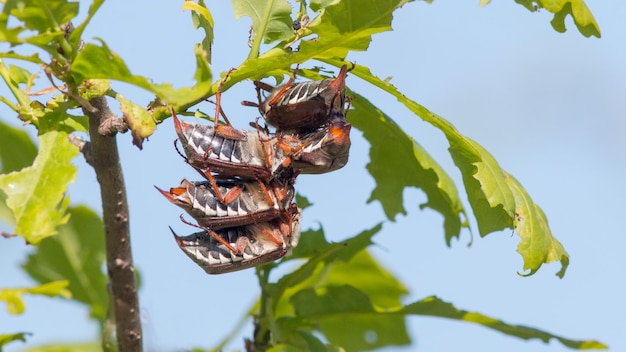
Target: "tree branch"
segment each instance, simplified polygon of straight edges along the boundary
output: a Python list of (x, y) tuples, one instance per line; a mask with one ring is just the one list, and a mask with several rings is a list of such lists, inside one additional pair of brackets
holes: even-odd
[(142, 331), (139, 310), (135, 270), (133, 266), (129, 232), (129, 214), (125, 187), (115, 135), (101, 135), (102, 126), (110, 126), (110, 120), (116, 116), (110, 111), (105, 97), (90, 99), (90, 104), (96, 111), (84, 108), (83, 111), (89, 118), (90, 152), (91, 159), (90, 163), (94, 169), (100, 186), (103, 209), (103, 220), (104, 224), (107, 258), (107, 267), (110, 280), (116, 327), (117, 342), (119, 351), (142, 351)]

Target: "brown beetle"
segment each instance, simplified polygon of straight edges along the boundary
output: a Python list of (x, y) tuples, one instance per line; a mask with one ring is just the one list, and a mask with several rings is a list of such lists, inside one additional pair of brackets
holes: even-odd
[[(198, 232), (187, 236), (181, 237), (172, 232), (181, 250), (209, 274), (218, 274), (231, 272), (261, 265), (277, 260), (287, 254), (298, 242), (300, 234), (300, 211), (296, 207), (288, 223), (277, 219), (269, 222), (259, 223), (236, 227)], [(221, 241), (217, 240), (215, 236), (219, 237)], [(208, 231), (214, 232), (211, 235)], [(236, 251), (231, 250), (236, 247)]]
[(162, 190), (156, 187), (164, 196), (174, 204), (182, 208), (197, 221), (201, 227), (221, 228), (241, 226), (255, 223), (266, 222), (281, 217), (288, 221), (288, 214), (295, 192), (293, 185), (293, 180), (287, 180), (282, 184), (276, 180), (268, 184), (238, 180), (217, 180), (217, 191), (221, 194), (226, 194), (227, 203), (221, 202), (215, 195), (211, 184), (207, 181), (193, 182), (184, 179), (179, 187), (172, 188), (168, 191)]
[[(297, 69), (287, 83), (276, 88), (259, 81), (254, 81), (257, 92), (258, 103), (243, 101), (243, 105), (258, 107), (267, 124), (276, 127), (277, 131), (288, 131), (305, 132), (315, 130), (327, 124), (332, 111), (343, 111), (345, 103), (345, 80), (348, 70), (347, 65), (343, 65), (336, 78), (298, 83), (294, 83)], [(271, 93), (264, 101), (261, 95), (261, 89)]]
[(318, 174), (330, 172), (340, 169), (347, 164), (349, 156), (349, 151), (351, 144), (350, 138), (351, 124), (349, 124), (342, 113), (338, 111), (333, 111), (329, 120), (329, 125), (321, 131), (298, 135), (287, 135), (283, 136), (284, 139), (295, 146), (303, 145), (303, 141), (307, 142), (305, 147), (299, 150), (294, 156), (292, 167), (303, 174)]

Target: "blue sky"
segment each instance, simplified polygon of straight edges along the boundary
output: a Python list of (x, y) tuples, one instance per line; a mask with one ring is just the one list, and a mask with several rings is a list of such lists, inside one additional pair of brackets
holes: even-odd
[[(407, 96), (452, 122), (460, 131), (486, 147), (507, 171), (515, 176), (547, 214), (553, 233), (570, 253), (571, 263), (564, 279), (557, 279), (558, 264), (546, 265), (533, 277), (518, 277), (523, 262), (515, 250), (519, 239), (508, 231), (479, 238), (472, 218), (474, 241), (470, 248), (468, 230), (449, 248), (445, 246), (441, 215), (417, 207), (426, 200), (422, 192), (411, 188), (404, 193), (407, 215), (386, 223), (371, 249), (373, 254), (410, 289), (406, 303), (434, 294), (460, 308), (487, 314), (510, 323), (536, 327), (568, 338), (597, 339), (610, 345), (612, 351), (626, 350), (625, 287), (620, 259), (626, 246), (626, 231), (623, 223), (626, 167), (626, 110), (623, 98), (626, 91), (626, 28), (623, 24), (624, 2), (590, 0), (586, 1), (602, 30), (602, 39), (582, 37), (568, 18), (566, 34), (556, 33), (549, 24), (551, 16), (546, 10), (533, 14), (511, 1), (500, 1), (479, 9), (478, 1), (460, 2), (409, 3), (395, 13), (392, 32), (375, 35), (367, 53), (351, 53), (348, 59), (367, 66), (379, 77), (392, 77), (392, 82)], [(140, 297), (146, 343), (149, 351), (167, 351), (198, 346), (207, 348), (221, 340), (253, 302), (258, 292), (253, 270), (209, 277), (178, 250), (166, 226), (171, 225), (180, 233), (189, 229), (178, 222), (179, 211), (154, 190), (153, 184), (163, 188), (177, 185), (182, 178), (198, 178), (194, 171), (184, 165), (172, 147), (175, 134), (170, 120), (162, 124), (141, 151), (132, 146), (130, 135), (118, 136), (131, 207), (131, 232), (135, 263), (141, 271), (143, 284)], [(101, 36), (135, 73), (180, 87), (191, 85), (194, 68), (193, 45), (203, 37), (194, 30), (180, 0), (157, 5), (147, 0), (128, 2), (107, 2), (85, 34), (86, 40)], [(303, 228), (323, 225), (329, 240), (340, 241), (385, 219), (379, 203), (365, 204), (375, 184), (364, 168), (368, 161), (369, 146), (354, 129), (350, 161), (344, 169), (328, 175), (299, 176), (296, 188), (315, 204), (304, 213)], [(477, 350), (486, 351), (567, 351), (560, 343), (525, 342), (478, 326), (439, 319), (412, 317), (407, 322), (415, 345), (404, 350), (439, 351)], [(97, 326), (87, 320), (87, 310), (77, 304), (28, 296), (26, 314), (14, 318), (0, 308), (0, 332), (33, 331), (28, 344), (12, 343), (7, 352), (46, 342), (92, 340), (97, 334)], [(461, 187), (461, 179), (448, 154), (443, 134), (407, 111), (392, 98), (349, 75), (347, 85), (383, 109), (440, 162)], [(215, 20), (214, 73), (240, 64), (247, 56), (248, 19), (235, 21), (229, 1), (207, 1)], [(0, 287), (30, 286), (33, 282), (18, 269), (28, 250), (20, 239), (4, 240), (0, 248)], [(255, 99), (252, 82), (244, 82), (225, 93), (222, 101), (232, 123), (243, 128), (258, 113), (253, 109), (241, 107), (239, 101)], [(79, 174), (70, 191), (72, 202), (99, 208), (99, 192), (93, 171), (78, 158)], [(152, 98), (148, 93), (117, 82), (113, 87), (142, 106)], [(17, 124), (13, 115), (2, 105), (0, 119)], [(243, 347), (239, 337), (230, 349)], [(81, 14), (85, 14), (88, 2), (81, 2)], [(249, 324), (243, 335), (252, 333)]]

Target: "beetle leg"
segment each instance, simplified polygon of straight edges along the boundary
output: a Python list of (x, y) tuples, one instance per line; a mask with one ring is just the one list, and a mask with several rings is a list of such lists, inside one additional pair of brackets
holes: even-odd
[[(222, 136), (226, 138), (237, 140), (245, 140), (245, 135), (238, 130), (233, 127), (223, 112), (221, 108), (221, 99), (222, 89), (224, 84), (234, 69), (230, 69), (227, 73), (225, 77), (221, 80), (216, 93), (215, 94), (216, 100), (215, 104), (216, 108), (214, 119), (214, 128), (217, 133)], [(227, 125), (219, 125), (219, 117), (222, 116), (226, 124)]]
[(185, 220), (182, 214), (180, 216), (180, 220), (184, 223), (191, 226), (201, 229), (205, 231), (212, 237), (223, 245), (234, 254), (237, 255), (241, 255), (241, 251), (240, 253), (238, 249), (236, 249), (229, 243), (225, 240), (218, 234), (210, 228), (208, 227), (203, 227), (192, 223)]
[(269, 230), (265, 227), (263, 226), (259, 226), (260, 230), (273, 242), (277, 245), (279, 246), (283, 246), (284, 244), (284, 242), (282, 236), (281, 237), (277, 237), (273, 231)]
[(274, 137), (266, 139), (263, 139), (261, 135), (261, 129), (258, 123), (258, 118), (255, 122), (255, 125), (257, 133), (258, 138), (261, 144), (261, 147), (265, 161), (266, 166), (270, 171), (272, 168), (272, 162), (271, 158), (272, 154), (272, 150), (271, 146), (267, 146), (266, 143), (270, 141)]
[(275, 205), (274, 200), (273, 200), (269, 191), (266, 186), (261, 180), (257, 178), (256, 182), (257, 181), (264, 193), (267, 200), (268, 204), (273, 207)]
[(288, 154), (288, 156), (282, 163), (282, 167), (288, 167), (292, 163), (294, 158), (296, 154), (309, 145), (321, 134), (328, 133), (329, 128), (327, 127), (317, 132), (306, 140), (307, 141), (301, 142), (298, 138), (297, 141), (301, 143), (295, 147), (288, 143), (283, 140), (285, 138), (279, 137), (275, 145), (284, 152)]
[(241, 193), (243, 189), (243, 185), (238, 185), (230, 190), (224, 195), (222, 195), (216, 182), (211, 172), (208, 168), (204, 170), (194, 167), (204, 178), (208, 180), (214, 195), (221, 204), (227, 205), (234, 201)]
[(238, 185), (228, 191), (223, 197), (223, 204), (227, 205), (229, 204), (238, 198), (241, 193), (242, 193), (244, 186), (240, 184), (238, 184)]

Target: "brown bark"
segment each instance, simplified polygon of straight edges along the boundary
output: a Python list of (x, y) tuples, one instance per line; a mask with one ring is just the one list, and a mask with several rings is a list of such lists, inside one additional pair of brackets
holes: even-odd
[(115, 133), (105, 135), (101, 134), (104, 126), (112, 126), (117, 118), (110, 110), (104, 97), (91, 99), (90, 103), (95, 110), (82, 109), (89, 118), (89, 133), (90, 137), (89, 162), (94, 169), (100, 186), (103, 209), (103, 220), (104, 224), (107, 258), (107, 267), (110, 280), (116, 329), (116, 336), (119, 351), (142, 351), (142, 330), (139, 309), (135, 270), (133, 265), (129, 231), (129, 214), (125, 186), (118, 151)]

